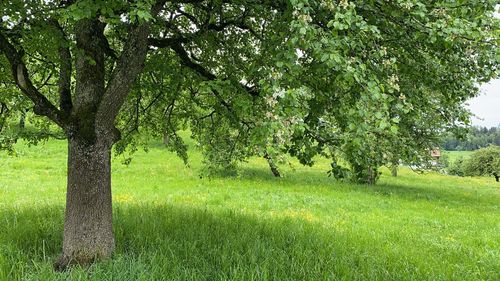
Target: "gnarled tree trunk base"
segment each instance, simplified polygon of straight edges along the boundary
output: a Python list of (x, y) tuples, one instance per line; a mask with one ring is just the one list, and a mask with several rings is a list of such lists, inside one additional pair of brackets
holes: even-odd
[(98, 258), (96, 257), (92, 257), (81, 255), (83, 256), (67, 256), (63, 254), (59, 257), (56, 260), (53, 265), (55, 271), (62, 272), (68, 270), (72, 267), (78, 266), (86, 268), (90, 267)]

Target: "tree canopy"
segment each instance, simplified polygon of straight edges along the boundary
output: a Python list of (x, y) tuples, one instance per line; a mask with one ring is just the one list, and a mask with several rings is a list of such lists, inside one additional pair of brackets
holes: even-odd
[[(71, 34), (86, 20), (96, 20), (101, 33), (96, 40), (102, 45), (105, 85), (112, 91), (116, 86), (109, 83), (120, 67), (118, 56), (125, 57), (124, 47), (134, 28), (147, 24), (149, 31), (144, 70), (135, 80), (131, 94), (121, 97), (127, 102), (118, 122), (125, 134), (120, 149), (133, 140), (132, 135), (141, 128), (154, 134), (166, 133), (172, 136), (172, 148), (185, 158), (185, 146), (175, 132), (188, 126), (204, 150), (210, 164), (230, 165), (251, 155), (268, 155), (279, 161), (287, 151), (306, 164), (311, 164), (315, 155), (325, 153), (330, 157), (346, 159), (353, 167), (381, 166), (394, 158), (413, 159), (437, 143), (438, 134), (468, 124), (469, 113), (463, 108), (463, 101), (478, 94), (478, 83), (487, 81), (496, 75), (498, 58), (498, 22), (493, 16), (496, 1), (437, 1), (296, 1), (161, 1), (159, 11), (152, 11), (155, 1), (50, 1), (43, 5), (30, 1), (11, 1), (2, 5), (3, 21), (4, 53), (18, 52), (11, 60), (23, 60), (34, 86), (24, 98), (14, 91), (5, 62), (2, 88), (11, 93), (2, 104), (7, 108), (33, 109), (63, 127), (62, 115), (72, 106), (71, 92), (72, 80), (71, 55), (80, 49)], [(35, 108), (27, 100), (35, 101)]]

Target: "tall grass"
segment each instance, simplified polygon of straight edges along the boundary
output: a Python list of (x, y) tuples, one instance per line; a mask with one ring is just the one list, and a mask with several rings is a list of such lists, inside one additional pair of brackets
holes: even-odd
[(420, 175), (403, 169), (397, 179), (389, 176), (385, 169), (379, 185), (372, 187), (339, 183), (326, 176), (328, 161), (319, 159), (316, 167), (283, 167), (286, 177), (281, 179), (273, 178), (264, 160), (253, 158), (236, 178), (200, 178), (200, 154), (192, 152), (190, 167), (160, 146), (153, 146), (149, 153), (138, 153), (129, 166), (122, 165), (119, 157), (115, 159), (113, 169), (114, 226), (118, 246), (112, 259), (95, 264), (88, 271), (77, 268), (65, 273), (53, 273), (51, 265), (61, 248), (65, 190), (66, 149), (64, 142), (52, 141), (42, 146), (34, 147), (18, 146), (19, 158), (0, 154), (0, 280), (344, 280), (500, 280), (500, 186), (487, 178), (457, 178), (432, 173)]

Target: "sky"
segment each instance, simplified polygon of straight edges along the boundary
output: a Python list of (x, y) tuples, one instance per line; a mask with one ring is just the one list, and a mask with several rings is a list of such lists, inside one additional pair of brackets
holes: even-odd
[[(490, 127), (494, 126), (498, 126), (500, 123), (500, 79), (490, 81), (488, 84), (482, 85), (481, 90), (482, 94), (476, 98), (472, 99), (468, 102), (469, 106), (468, 107), (477, 117), (472, 117), (472, 123), (473, 125)], [(496, 18), (500, 18), (500, 5), (497, 5), (496, 8), (497, 12), (493, 13)]]
[(468, 101), (468, 107), (477, 117), (472, 118), (472, 125), (491, 127), (500, 125), (500, 79), (496, 79), (487, 84), (481, 85), (481, 95)]

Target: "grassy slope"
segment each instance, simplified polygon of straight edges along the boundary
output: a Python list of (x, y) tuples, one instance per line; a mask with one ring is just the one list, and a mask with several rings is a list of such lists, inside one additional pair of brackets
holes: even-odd
[(500, 186), (488, 178), (460, 178), (434, 174), (418, 175), (403, 169), (398, 178), (388, 177), (385, 170), (379, 185), (372, 187), (343, 184), (326, 177), (327, 161), (311, 169), (297, 166), (294, 172), (288, 168), (284, 179), (273, 179), (264, 162), (256, 159), (245, 165), (240, 177), (231, 179), (200, 179), (198, 175), (200, 155), (192, 155), (192, 168), (185, 167), (180, 160), (160, 147), (153, 148), (149, 153), (138, 153), (129, 167), (123, 166), (117, 158), (113, 167), (113, 190), (117, 251), (112, 260), (94, 265), (90, 271), (77, 269), (67, 273), (52, 273), (51, 263), (60, 250), (65, 189), (65, 143), (53, 141), (38, 147), (19, 147), (20, 157), (12, 158), (0, 153), (0, 280), (96, 280), (331, 280), (335, 279), (364, 280), (500, 280)]

